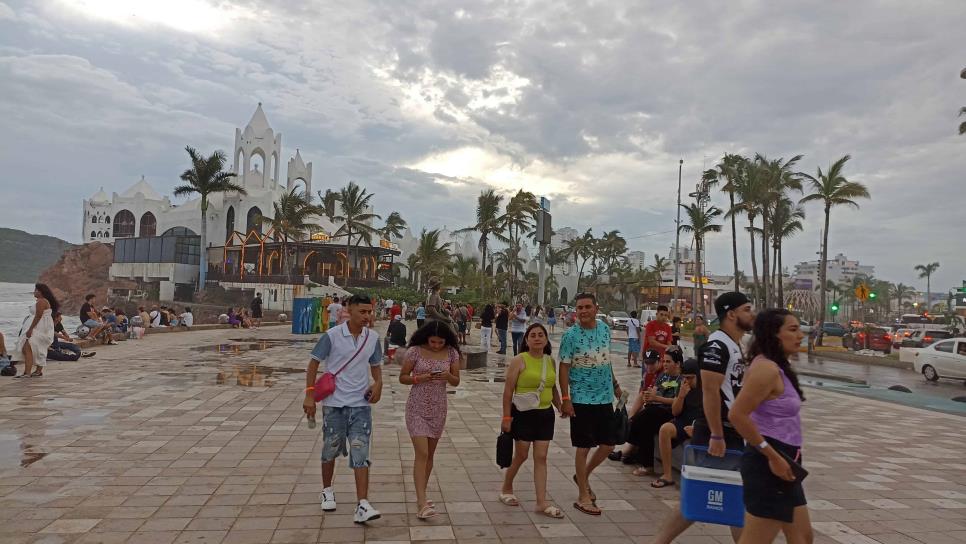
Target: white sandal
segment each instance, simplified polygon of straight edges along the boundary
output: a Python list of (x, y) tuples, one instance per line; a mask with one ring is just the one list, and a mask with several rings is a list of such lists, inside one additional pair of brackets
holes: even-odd
[(511, 494), (499, 494), (499, 501), (503, 504), (509, 506), (519, 506), (519, 501), (515, 495)]

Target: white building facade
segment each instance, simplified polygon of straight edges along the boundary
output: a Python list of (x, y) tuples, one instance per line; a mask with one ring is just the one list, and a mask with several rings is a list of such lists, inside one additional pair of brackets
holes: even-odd
[[(874, 266), (862, 265), (857, 261), (848, 259), (845, 255), (840, 253), (828, 260), (826, 268), (826, 279), (838, 285), (844, 283), (850, 283), (858, 276), (874, 277)], [(793, 277), (796, 289), (815, 290), (819, 289), (819, 276), (820, 262), (816, 260), (797, 263)]]

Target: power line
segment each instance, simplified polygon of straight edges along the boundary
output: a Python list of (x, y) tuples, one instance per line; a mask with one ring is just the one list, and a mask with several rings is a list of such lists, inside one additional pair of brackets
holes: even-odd
[(672, 233), (676, 230), (668, 230), (670, 231), (653, 232), (635, 236), (631, 236), (625, 237), (626, 240), (643, 238)]

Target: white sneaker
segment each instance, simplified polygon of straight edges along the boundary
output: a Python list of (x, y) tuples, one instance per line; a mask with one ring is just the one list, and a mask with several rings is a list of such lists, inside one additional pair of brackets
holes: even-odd
[(365, 500), (359, 502), (354, 517), (354, 523), (359, 524), (363, 524), (373, 520), (379, 519), (381, 516), (380, 512), (374, 508)]
[(337, 507), (335, 496), (333, 489), (331, 487), (323, 489), (320, 496), (321, 509), (325, 512), (332, 512), (336, 511)]

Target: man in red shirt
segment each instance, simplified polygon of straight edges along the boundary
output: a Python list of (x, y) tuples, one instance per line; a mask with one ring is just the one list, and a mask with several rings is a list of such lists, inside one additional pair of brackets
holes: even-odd
[(672, 328), (668, 321), (670, 316), (669, 311), (667, 306), (661, 305), (657, 308), (656, 318), (646, 324), (644, 332), (644, 341), (642, 347), (642, 360), (643, 354), (650, 350), (657, 350), (662, 358), (667, 349), (672, 345)]

